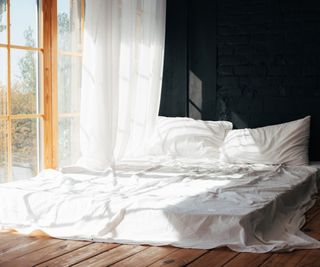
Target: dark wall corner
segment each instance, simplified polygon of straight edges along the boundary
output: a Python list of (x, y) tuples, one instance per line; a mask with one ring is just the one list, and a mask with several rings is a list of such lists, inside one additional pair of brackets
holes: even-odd
[(164, 64), (162, 88), (160, 110), (159, 114), (163, 116), (186, 116), (187, 82), (186, 78), (187, 76), (187, 71), (186, 67), (187, 61), (187, 1), (183, 0), (167, 0), (166, 23), (166, 34), (165, 47)]

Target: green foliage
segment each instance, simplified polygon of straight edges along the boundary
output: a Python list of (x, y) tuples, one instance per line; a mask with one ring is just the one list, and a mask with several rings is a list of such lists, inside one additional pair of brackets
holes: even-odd
[[(5, 121), (0, 121), (0, 168), (2, 168), (4, 163), (8, 160), (7, 159), (6, 153), (3, 153), (7, 150), (6, 135), (6, 125)], [(1, 112), (3, 103), (5, 105), (2, 100), (5, 99), (6, 95), (5, 92), (4, 94), (6, 88), (2, 85), (0, 83), (0, 88), (1, 106)]]
[[(35, 113), (36, 104), (37, 72), (37, 67), (35, 59), (35, 52), (27, 51), (24, 57), (18, 62), (19, 72), (18, 81), (13, 85), (12, 92), (12, 114), (26, 114)], [(14, 162), (16, 166), (19, 165), (24, 166), (29, 163), (28, 167), (32, 167), (33, 174), (36, 174), (37, 158), (37, 127), (35, 119), (27, 119), (23, 120), (16, 120), (13, 125), (13, 152)], [(59, 47), (67, 47), (68, 43), (70, 43), (69, 36), (70, 21), (66, 13), (63, 13), (58, 15), (59, 43)], [(35, 41), (33, 38), (33, 31), (29, 26), (24, 33), (25, 41), (25, 45), (33, 47), (35, 46)], [(66, 77), (70, 76), (69, 64), (68, 60), (65, 59), (59, 62), (59, 73), (63, 73)]]
[(58, 47), (63, 50), (68, 50), (69, 46), (71, 42), (70, 37), (70, 30), (71, 24), (70, 26), (70, 21), (69, 17), (67, 13), (63, 12), (63, 13), (58, 14), (58, 26), (59, 36), (58, 43), (59, 41)]
[(14, 135), (13, 136), (13, 162), (15, 166), (27, 167), (32, 169), (32, 173), (34, 176), (37, 172), (37, 127), (35, 119), (26, 119), (22, 120), (14, 120), (12, 127)]
[[(19, 87), (26, 92), (28, 92), (35, 91), (37, 86), (36, 81), (36, 65), (35, 58), (34, 56), (35, 52), (30, 51), (26, 51), (26, 56), (21, 59), (18, 64), (21, 73), (21, 77), (19, 77), (23, 86)], [(30, 26), (25, 30), (24, 35), (26, 41), (25, 45), (28, 46), (34, 47), (35, 46), (35, 42), (32, 36), (33, 32)]]
[[(37, 75), (38, 71), (36, 52), (30, 51), (26, 51), (24, 56), (18, 61), (19, 75), (15, 76), (15, 82), (11, 85), (12, 107), (11, 114), (30, 114), (36, 112), (37, 100)], [(37, 171), (37, 142), (38, 128), (36, 119), (21, 119), (12, 121), (12, 138), (13, 162), (14, 166), (32, 168), (32, 173), (35, 175)], [(69, 103), (70, 93), (68, 89), (71, 87), (70, 57), (63, 57), (59, 59), (59, 74), (63, 82), (59, 86), (59, 101)], [(59, 34), (58, 45), (60, 50), (70, 50), (71, 39), (70, 28), (70, 20), (68, 14), (61, 12), (58, 16), (58, 24)], [(60, 156), (66, 159), (70, 157), (70, 145), (67, 141), (70, 135), (70, 128), (69, 121), (60, 121), (59, 125), (62, 135), (59, 141), (59, 147), (62, 153)], [(5, 122), (0, 125), (0, 162), (5, 163), (7, 157), (5, 152), (7, 148), (6, 138), (7, 134)], [(28, 27), (24, 33), (25, 45), (35, 47), (32, 28)], [(0, 32), (6, 30), (6, 25), (1, 25), (1, 20), (3, 15), (7, 8), (6, 0), (0, 0)], [(0, 84), (0, 104), (6, 105), (6, 94), (7, 88)]]
[(2, 31), (6, 30), (6, 25), (2, 25), (1, 22), (3, 18), (3, 14), (5, 13), (7, 9), (7, 5), (6, 0), (0, 0), (0, 32), (4, 32)]
[[(36, 109), (36, 93), (37, 83), (36, 74), (37, 72), (34, 54), (36, 52), (27, 51), (25, 56), (18, 62), (20, 73), (18, 77), (18, 81), (12, 85), (12, 114), (26, 114), (35, 113)], [(25, 119), (23, 120), (17, 120), (13, 121), (13, 161), (15, 166), (20, 165), (26, 167), (32, 167), (32, 173), (36, 175), (37, 167), (37, 127), (35, 119)], [(35, 46), (35, 42), (33, 38), (33, 32), (30, 26), (24, 31), (25, 43), (26, 46)]]
[(4, 0), (0, 0), (0, 14), (2, 14), (6, 11), (7, 7), (7, 3), (6, 2), (8, 1)]
[[(60, 56), (58, 63), (58, 86), (59, 90), (58, 99), (59, 107), (63, 110), (71, 105), (70, 103), (71, 99), (71, 90), (70, 92), (72, 75), (71, 70), (71, 57), (67, 56)], [(59, 138), (58, 142), (59, 148), (59, 162), (68, 162), (71, 158), (71, 146), (70, 142), (71, 132), (71, 124), (69, 119), (63, 119), (59, 121)], [(69, 17), (67, 13), (58, 13), (58, 29), (59, 33), (58, 44), (59, 49), (67, 51), (71, 49), (70, 45), (71, 43), (71, 23)]]

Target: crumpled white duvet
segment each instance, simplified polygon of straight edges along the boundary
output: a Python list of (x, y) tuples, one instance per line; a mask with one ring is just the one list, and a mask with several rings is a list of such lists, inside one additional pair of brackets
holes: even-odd
[(29, 233), (35, 230), (41, 230), (54, 237), (69, 239), (78, 239), (136, 244), (167, 245), (192, 248), (210, 248), (226, 246), (235, 251), (248, 252), (263, 252), (283, 250), (287, 251), (300, 248), (320, 248), (320, 242), (299, 231), (305, 220), (304, 213), (315, 203), (312, 197), (317, 191), (317, 169), (313, 167), (292, 167), (257, 165), (234, 165), (203, 161), (199, 162), (190, 162), (173, 160), (161, 163), (150, 161), (130, 161), (124, 162), (105, 172), (96, 173), (75, 168), (70, 168), (64, 172), (45, 170), (34, 178), (0, 185), (0, 226), (4, 229), (15, 229), (23, 233)]

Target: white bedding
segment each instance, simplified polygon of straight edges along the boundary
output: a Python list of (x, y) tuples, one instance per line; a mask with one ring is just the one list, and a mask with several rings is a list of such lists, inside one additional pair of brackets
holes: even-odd
[(314, 203), (312, 197), (317, 191), (316, 181), (317, 177), (317, 169), (311, 166), (295, 167), (256, 165), (237, 165), (208, 162), (171, 161), (159, 163), (155, 161), (127, 161), (106, 172), (92, 173), (70, 168), (67, 173), (50, 170), (44, 171), (34, 178), (0, 185), (0, 226), (4, 229), (15, 229), (23, 233), (29, 233), (35, 230), (41, 230), (54, 237), (69, 239), (77, 239), (138, 244), (171, 245), (179, 247), (210, 248), (225, 246), (237, 251), (262, 252), (281, 250), (291, 250), (299, 248), (320, 248), (320, 242), (302, 233), (299, 229), (305, 221), (304, 214)]

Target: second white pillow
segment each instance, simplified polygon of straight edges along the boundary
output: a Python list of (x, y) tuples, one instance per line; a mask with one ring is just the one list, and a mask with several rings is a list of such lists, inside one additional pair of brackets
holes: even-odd
[(221, 154), (220, 159), (225, 162), (232, 163), (248, 163), (275, 164), (298, 165), (308, 165), (308, 149), (310, 125), (311, 116), (308, 116), (302, 119), (281, 124), (253, 129), (242, 129), (229, 131), (220, 150)]

